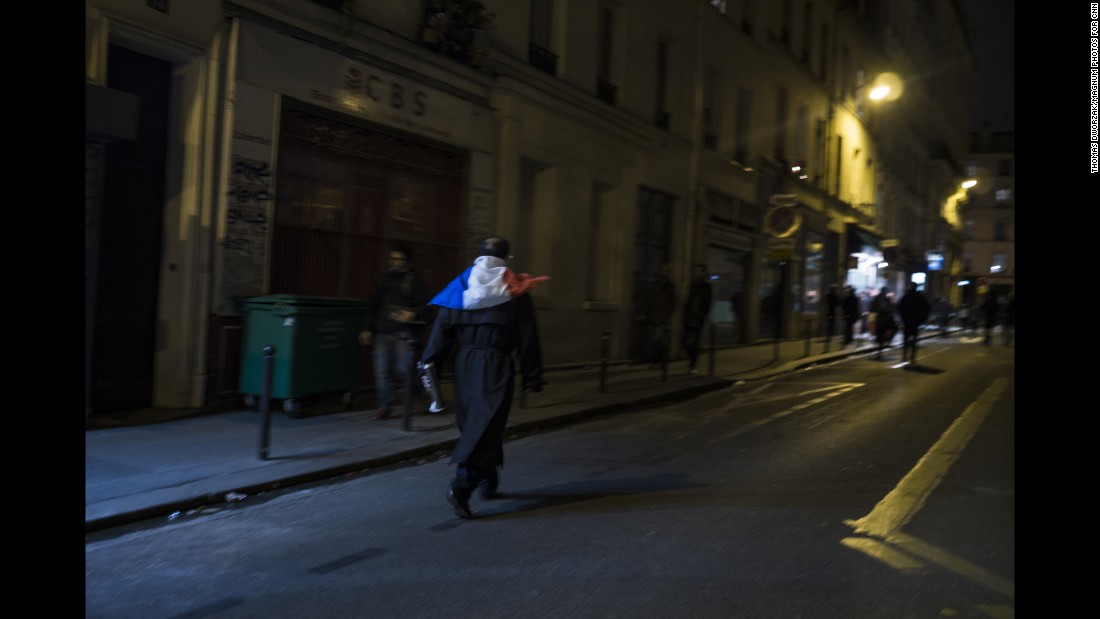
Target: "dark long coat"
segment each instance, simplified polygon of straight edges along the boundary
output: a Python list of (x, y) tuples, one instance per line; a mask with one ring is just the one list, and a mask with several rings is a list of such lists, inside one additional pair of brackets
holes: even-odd
[(919, 326), (928, 320), (931, 310), (931, 306), (925, 295), (919, 291), (915, 290), (909, 290), (902, 297), (898, 304), (897, 308), (902, 320), (904, 329), (907, 333), (914, 334), (918, 332)]
[(451, 462), (486, 469), (503, 464), (502, 440), (513, 398), (515, 382), (514, 358), (518, 358), (524, 385), (542, 383), (543, 367), (541, 349), (533, 303), (528, 293), (493, 307), (469, 310), (441, 307), (422, 355), (422, 361), (441, 367), (453, 356), (454, 393), (452, 405), (460, 435), (451, 457)]

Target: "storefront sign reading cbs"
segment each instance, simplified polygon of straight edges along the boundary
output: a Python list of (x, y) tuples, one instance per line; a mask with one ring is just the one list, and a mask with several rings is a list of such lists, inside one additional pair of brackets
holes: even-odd
[(439, 107), (428, 108), (429, 91), (409, 88), (405, 83), (373, 72), (358, 65), (349, 63), (345, 66), (340, 83), (332, 94), (313, 88), (309, 93), (313, 99), (364, 115), (382, 122), (429, 134), (438, 139), (453, 139), (450, 127), (454, 122), (446, 114), (446, 105), (443, 106), (443, 116)]
[(383, 104), (396, 111), (408, 110), (412, 115), (419, 117), (424, 115), (427, 111), (427, 93), (419, 90), (408, 92), (402, 83), (392, 80), (387, 81), (381, 76), (371, 73), (365, 73), (360, 67), (353, 65), (348, 65), (345, 70), (344, 81), (344, 88), (358, 96), (364, 97), (376, 103)]

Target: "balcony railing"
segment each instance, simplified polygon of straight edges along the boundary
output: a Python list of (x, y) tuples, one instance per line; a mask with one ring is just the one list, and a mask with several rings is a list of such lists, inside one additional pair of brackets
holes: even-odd
[(556, 76), (556, 67), (557, 55), (533, 43), (529, 45), (529, 64), (550, 74)]

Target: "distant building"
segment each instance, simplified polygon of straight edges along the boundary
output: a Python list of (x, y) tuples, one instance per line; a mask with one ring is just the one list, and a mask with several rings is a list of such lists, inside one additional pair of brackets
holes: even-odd
[(962, 259), (958, 280), (970, 283), (961, 289), (963, 302), (974, 303), (988, 290), (994, 290), (1000, 298), (1015, 291), (1015, 251), (1014, 132), (986, 130), (971, 133), (970, 148), (967, 165), (967, 175), (977, 180), (977, 185), (968, 191), (966, 201), (960, 210), (962, 222)]

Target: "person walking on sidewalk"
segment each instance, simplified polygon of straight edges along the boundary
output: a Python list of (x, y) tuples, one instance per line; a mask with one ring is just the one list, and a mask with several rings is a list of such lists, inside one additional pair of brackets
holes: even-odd
[(460, 436), (449, 459), (456, 467), (446, 498), (460, 518), (473, 518), (469, 502), (473, 491), (482, 486), (482, 498), (497, 497), (500, 470), (504, 464), (503, 437), (512, 403), (515, 380), (514, 356), (518, 357), (524, 391), (541, 392), (544, 384), (542, 353), (533, 302), (527, 291), (548, 278), (513, 273), (507, 266), (510, 249), (507, 239), (494, 235), (481, 241), (478, 256), (470, 266), (428, 303), (440, 307), (421, 358), (423, 364), (432, 363), (437, 368), (447, 360), (453, 360), (453, 409)]
[(873, 336), (870, 332), (870, 319), (872, 312), (871, 306), (874, 298), (872, 289), (868, 288), (862, 291), (859, 296), (860, 304), (860, 339), (869, 339)]
[(881, 359), (884, 347), (889, 345), (897, 331), (897, 325), (894, 317), (895, 311), (895, 306), (888, 292), (887, 286), (882, 286), (878, 295), (873, 298), (870, 311), (874, 313), (876, 352), (875, 359)]
[(701, 334), (711, 307), (712, 297), (712, 290), (707, 278), (706, 266), (702, 264), (695, 264), (692, 268), (692, 277), (683, 312), (683, 345), (688, 357), (690, 374), (697, 374), (696, 368), (700, 349)]
[(836, 284), (831, 284), (825, 298), (825, 342), (827, 346), (830, 343), (836, 329), (837, 315), (840, 310), (841, 299), (838, 293)]
[(855, 325), (860, 319), (861, 313), (860, 306), (860, 302), (855, 292), (854, 287), (849, 285), (845, 287), (845, 293), (841, 303), (841, 310), (843, 314), (844, 326), (844, 330), (842, 346), (846, 347), (854, 342), (854, 331)]
[(1005, 299), (1001, 309), (1002, 313), (1002, 328), (1003, 342), (1004, 346), (1011, 346), (1013, 342), (1015, 317), (1014, 293), (1009, 293)]
[(972, 338), (975, 332), (974, 322), (971, 315), (971, 304), (967, 302), (962, 302), (959, 307), (957, 313), (958, 320), (961, 333)]
[[(372, 355), (377, 406), (374, 419), (383, 420), (391, 417), (394, 403), (395, 380), (415, 376), (411, 366), (416, 340), (425, 325), (426, 308), (422, 284), (411, 263), (412, 254), (407, 246), (398, 244), (390, 248), (387, 257), (387, 269), (375, 290), (366, 312), (365, 325), (358, 338), (362, 346), (373, 346)], [(412, 397), (415, 392), (410, 385), (404, 385), (406, 398)]]
[(952, 313), (952, 308), (950, 303), (943, 296), (939, 296), (936, 301), (934, 307), (934, 313), (938, 321), (940, 332), (940, 337), (946, 337), (948, 333), (948, 328)]
[(984, 323), (984, 334), (983, 345), (988, 346), (991, 344), (993, 336), (992, 334), (998, 318), (1000, 307), (996, 292), (991, 289), (986, 295), (985, 299), (980, 306), (982, 312)]
[(920, 326), (927, 321), (931, 312), (931, 306), (925, 295), (918, 290), (917, 284), (911, 282), (898, 304), (898, 312), (902, 320), (903, 338), (903, 350), (902, 361), (909, 360), (911, 364), (916, 364), (916, 354)]

